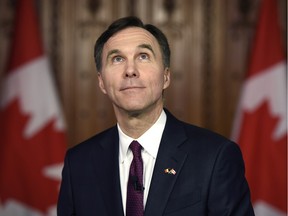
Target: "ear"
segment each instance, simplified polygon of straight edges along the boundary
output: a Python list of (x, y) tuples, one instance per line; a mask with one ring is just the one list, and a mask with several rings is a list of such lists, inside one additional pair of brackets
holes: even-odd
[(104, 83), (102, 76), (102, 75), (99, 71), (98, 73), (98, 84), (100, 88), (101, 91), (105, 94), (107, 94)]
[(167, 67), (166, 66), (164, 73), (164, 84), (163, 89), (166, 89), (170, 84), (170, 69)]

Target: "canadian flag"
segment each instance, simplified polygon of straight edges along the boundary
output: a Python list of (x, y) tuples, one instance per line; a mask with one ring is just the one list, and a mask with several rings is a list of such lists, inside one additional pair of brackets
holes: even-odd
[(259, 216), (283, 216), (287, 214), (287, 113), (287, 96), (286, 92), (287, 82), (286, 65), (282, 40), (278, 17), (277, 4), (277, 0), (262, 0), (259, 14), (259, 18), (249, 66), (247, 76), (243, 86), (242, 93), (235, 122), (233, 134), (233, 139), (240, 144), (243, 154), (246, 166), (246, 175), (251, 189), (251, 193), (255, 214)]
[(33, 0), (18, 0), (17, 5), (14, 36), (12, 40), (11, 49), (7, 70), (7, 73), (1, 83), (0, 96), (0, 214), (2, 216), (49, 216), (56, 215), (56, 206), (59, 187), (61, 179), (61, 172), (66, 145), (65, 127), (63, 119), (52, 78), (48, 60), (44, 53), (35, 9)]

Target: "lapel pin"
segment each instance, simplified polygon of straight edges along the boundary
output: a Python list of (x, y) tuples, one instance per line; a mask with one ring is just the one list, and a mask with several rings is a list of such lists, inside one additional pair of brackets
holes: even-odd
[(172, 168), (167, 168), (164, 170), (165, 174), (167, 174), (176, 175), (176, 171)]

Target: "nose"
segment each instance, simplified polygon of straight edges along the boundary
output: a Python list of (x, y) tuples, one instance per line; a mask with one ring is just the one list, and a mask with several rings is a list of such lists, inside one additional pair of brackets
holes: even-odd
[(136, 65), (134, 61), (131, 61), (127, 62), (127, 64), (125, 70), (125, 77), (128, 78), (135, 78), (139, 76), (139, 73)]

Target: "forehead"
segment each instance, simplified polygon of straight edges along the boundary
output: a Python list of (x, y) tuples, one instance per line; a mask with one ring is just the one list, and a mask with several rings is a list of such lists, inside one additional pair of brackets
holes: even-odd
[(146, 30), (142, 28), (136, 27), (130, 27), (125, 29), (118, 32), (114, 35), (108, 39), (104, 46), (104, 50), (117, 49), (125, 48), (130, 47), (136, 47), (142, 44), (147, 44), (151, 45), (154, 50), (155, 48), (155, 51), (159, 50), (160, 52), (160, 47), (157, 40), (156, 39), (151, 33)]

